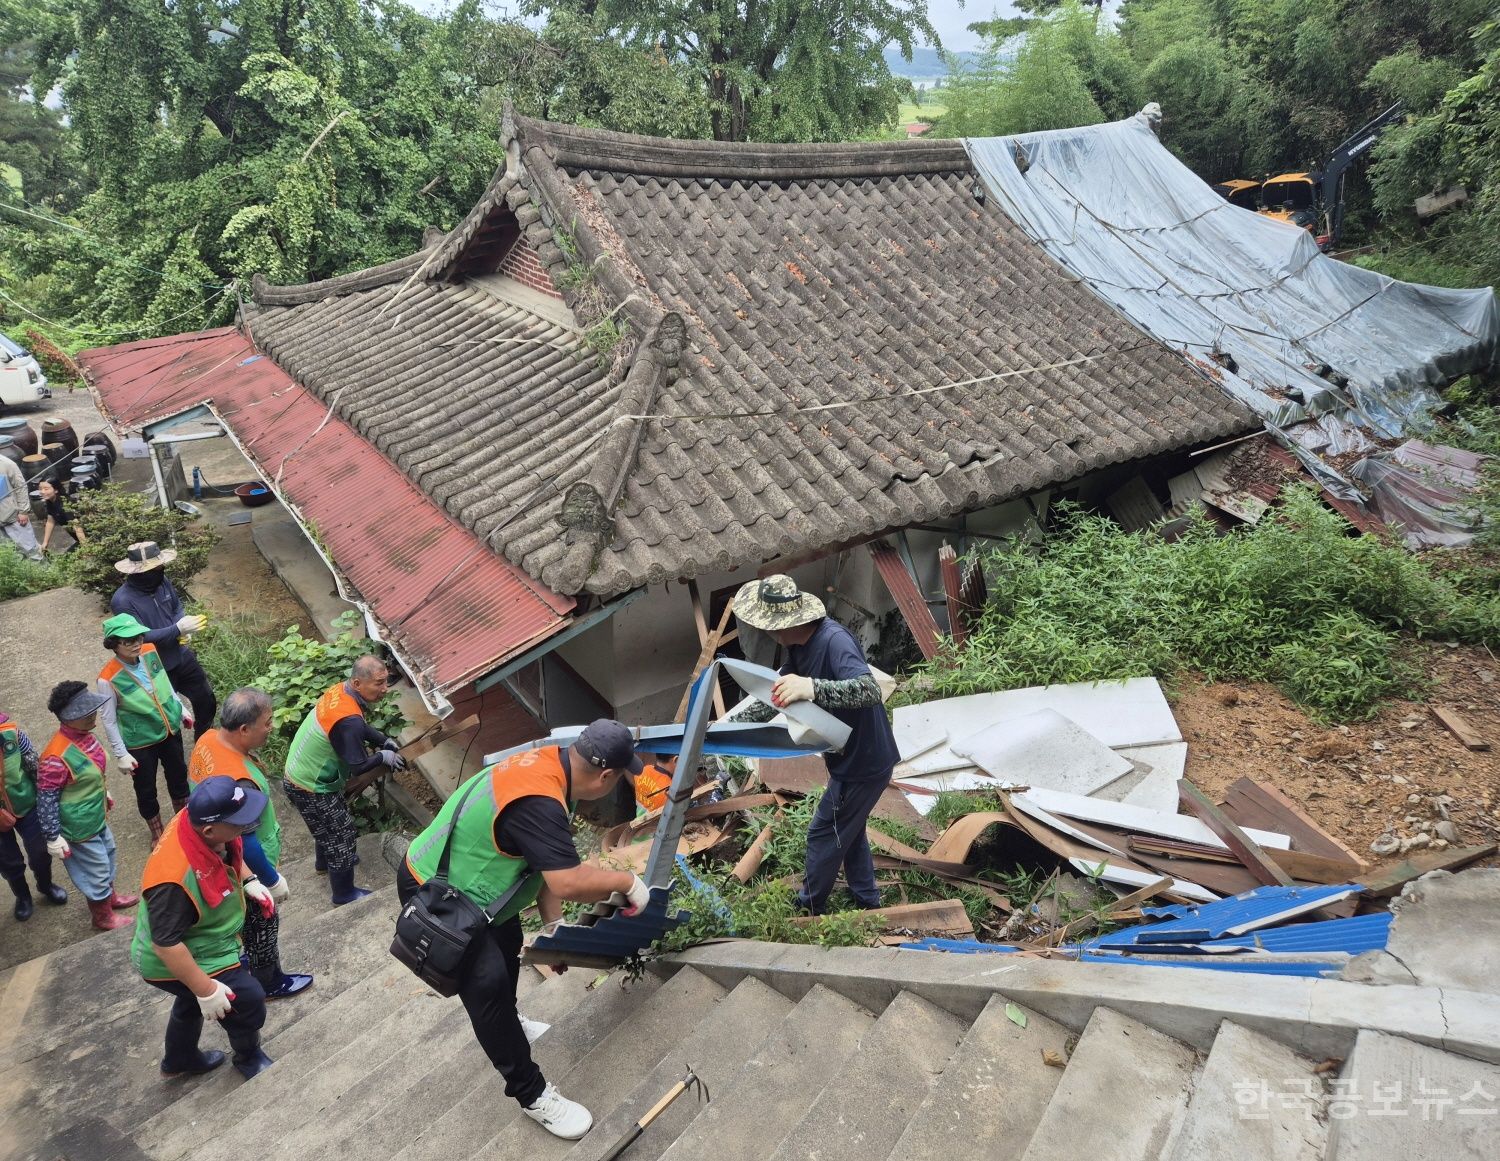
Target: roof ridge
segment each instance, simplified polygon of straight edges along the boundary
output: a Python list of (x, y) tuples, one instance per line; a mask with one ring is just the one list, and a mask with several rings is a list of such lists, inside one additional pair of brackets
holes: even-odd
[(514, 116), (506, 120), (527, 146), (539, 148), (561, 169), (615, 172), (663, 178), (787, 182), (895, 176), (971, 170), (971, 163), (960, 139), (872, 142), (797, 143), (781, 144), (672, 139), (629, 134)]
[(261, 273), (253, 275), (251, 285), (253, 302), (266, 306), (296, 305), (377, 288), (392, 283), (420, 269), (430, 252), (446, 236), (430, 226), (424, 230), (421, 247), (411, 253), (384, 263), (325, 279), (299, 284), (279, 285), (270, 283)]

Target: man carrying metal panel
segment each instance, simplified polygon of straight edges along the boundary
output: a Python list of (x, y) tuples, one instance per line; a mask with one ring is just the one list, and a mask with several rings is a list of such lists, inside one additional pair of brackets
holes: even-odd
[(775, 575), (743, 585), (734, 600), (733, 610), (740, 623), (768, 633), (786, 650), (786, 660), (771, 691), (771, 704), (759, 703), (738, 712), (733, 721), (768, 721), (789, 704), (809, 700), (851, 728), (850, 736), (842, 751), (824, 754), (830, 780), (809, 827), (804, 881), (797, 900), (810, 914), (823, 914), (841, 866), (852, 894), (861, 906), (874, 909), (881, 903), (865, 823), (889, 783), (899, 755), (879, 688), (855, 636), (828, 615), (821, 599), (801, 591), (790, 576)]

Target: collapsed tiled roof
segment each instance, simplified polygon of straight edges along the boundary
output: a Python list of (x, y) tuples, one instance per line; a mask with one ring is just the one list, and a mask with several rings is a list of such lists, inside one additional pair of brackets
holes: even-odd
[[(1109, 465), (1237, 434), (1254, 426), (1250, 414), (1180, 359), (1109, 310), (982, 197), (960, 142), (770, 146), (662, 141), (517, 119), (506, 122), (507, 162), (472, 212), (439, 244), (402, 262), (308, 287), (258, 287), (248, 317), (257, 342), (494, 549), (557, 592), (611, 595), (648, 583), (808, 552), (982, 507)], [(496, 297), (493, 275), (510, 247), (529, 247), (572, 309), (577, 327), (548, 318), (522, 296)]]

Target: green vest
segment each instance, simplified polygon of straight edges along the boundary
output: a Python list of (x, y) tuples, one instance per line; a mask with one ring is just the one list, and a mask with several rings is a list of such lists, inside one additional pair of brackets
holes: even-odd
[[(541, 872), (531, 872), (524, 859), (500, 853), (494, 841), (494, 828), (502, 809), (517, 797), (538, 793), (540, 788), (527, 782), (513, 785), (504, 777), (511, 759), (483, 770), (455, 790), (431, 824), (412, 842), (407, 855), (408, 867), (419, 882), (425, 882), (437, 872), (445, 841), (450, 834), (448, 882), (481, 908), (488, 907), (521, 879), (523, 883), (514, 897), (495, 917), (494, 923), (502, 923), (534, 904), (543, 884)], [(455, 817), (461, 800), (464, 808), (455, 828)], [(549, 753), (543, 750), (527, 752), (519, 757)], [(465, 800), (465, 791), (474, 787)]]
[(36, 799), (36, 783), (27, 774), (23, 766), (20, 744), (20, 729), (14, 722), (0, 723), (0, 774), (14, 814), (19, 818), (29, 814), (34, 807)]
[(96, 838), (106, 827), (106, 789), (103, 770), (90, 759), (87, 754), (59, 733), (48, 746), (44, 754), (59, 756), (72, 774), (72, 780), (61, 790), (59, 803), (61, 835), (72, 843)]
[(281, 837), (282, 833), (275, 811), (274, 797), (271, 793), (268, 779), (256, 763), (247, 757), (244, 761), (245, 770), (257, 787), (266, 797), (267, 805), (254, 832), (267, 859), (273, 867), (280, 868)]
[(141, 661), (151, 682), (151, 688), (145, 687), (131, 671), (117, 659), (108, 664), (101, 674), (113, 686), (117, 701), (116, 713), (119, 732), (128, 749), (146, 748), (180, 732), (182, 721), (182, 708), (175, 695), (167, 673), (155, 648), (149, 645), (142, 648)]
[(235, 869), (228, 870), (234, 894), (211, 908), (202, 895), (197, 876), (188, 863), (174, 832), (178, 825), (187, 825), (184, 814), (180, 813), (173, 821), (156, 849), (148, 859), (131, 945), (131, 962), (146, 980), (169, 980), (175, 978), (153, 949), (149, 921), (149, 903), (145, 893), (149, 888), (172, 882), (186, 890), (198, 912), (199, 920), (188, 930), (183, 942), (197, 965), (211, 975), (239, 965), (240, 936), (245, 916), (245, 897)]
[(363, 709), (356, 698), (339, 683), (325, 692), (304, 719), (294, 736), (285, 761), (285, 776), (293, 785), (313, 793), (340, 793), (350, 777), (350, 768), (338, 758), (329, 738), (332, 728), (346, 717), (358, 715), (363, 719)]

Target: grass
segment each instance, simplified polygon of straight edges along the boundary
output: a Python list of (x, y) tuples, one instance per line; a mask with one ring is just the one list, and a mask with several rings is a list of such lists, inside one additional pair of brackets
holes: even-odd
[(897, 117), (897, 124), (901, 126), (914, 122), (930, 123), (945, 113), (947, 109), (941, 104), (930, 100), (921, 105), (910, 102), (904, 102), (900, 104)]
[(66, 558), (49, 557), (40, 562), (34, 562), (27, 559), (5, 539), (0, 544), (0, 602), (70, 585), (71, 573), (66, 563)]
[(1448, 569), (1371, 536), (1357, 537), (1306, 488), (1293, 488), (1262, 522), (1222, 536), (1207, 519), (1197, 519), (1180, 541), (1170, 544), (1149, 533), (1127, 533), (1105, 518), (1062, 508), (1062, 529), (1037, 552), (1020, 545), (992, 553), (985, 562), (992, 598), (966, 647), (946, 653), (926, 665), (902, 696), (909, 701), (1053, 683), (1118, 679), (1149, 673), (1166, 679), (1189, 667), (1212, 678), (1273, 681), (1315, 717), (1331, 721), (1369, 718), (1389, 698), (1421, 694), (1421, 676), (1409, 657), (1411, 639), (1421, 637), (1500, 645), (1500, 571), (1492, 566)]

